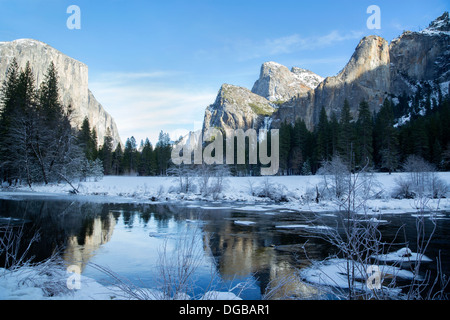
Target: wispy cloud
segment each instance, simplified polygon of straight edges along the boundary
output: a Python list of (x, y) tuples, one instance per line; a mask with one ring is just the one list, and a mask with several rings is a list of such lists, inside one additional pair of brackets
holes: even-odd
[(106, 72), (101, 74), (96, 77), (95, 82), (105, 82), (112, 83), (110, 82), (119, 83), (124, 83), (132, 81), (141, 80), (159, 80), (170, 77), (174, 76), (179, 75), (179, 72), (171, 71), (155, 71), (151, 72)]
[(205, 108), (214, 101), (217, 92), (207, 92), (192, 88), (178, 87), (161, 82), (143, 81), (135, 82), (135, 80), (144, 79), (150, 80), (156, 77), (167, 76), (170, 72), (148, 73), (111, 73), (98, 75), (89, 85), (91, 90), (98, 100), (113, 117), (117, 124), (122, 140), (134, 136), (138, 142), (142, 139), (149, 138), (154, 145), (161, 130), (170, 133), (172, 139), (178, 138), (180, 134), (193, 130), (196, 124), (203, 119)]
[(313, 50), (331, 46), (343, 41), (359, 39), (363, 36), (363, 31), (352, 31), (344, 34), (336, 30), (334, 30), (325, 35), (314, 37), (303, 37), (299, 34), (295, 34), (283, 37), (272, 39), (267, 39), (263, 47), (268, 48), (270, 53), (274, 54), (283, 53), (291, 53), (304, 50)]
[(226, 46), (230, 50), (234, 51), (239, 60), (247, 60), (261, 57), (269, 54), (270, 55), (291, 54), (297, 52), (308, 50), (315, 50), (333, 46), (340, 42), (351, 40), (359, 39), (364, 35), (364, 31), (352, 31), (344, 33), (338, 30), (334, 30), (324, 35), (304, 37), (300, 34), (293, 34), (275, 38), (266, 39), (262, 41), (258, 42), (251, 40), (238, 40)]
[[(205, 108), (210, 104), (214, 102), (217, 92), (180, 83), (179, 79), (185, 76), (181, 71), (161, 70), (139, 72), (109, 72), (91, 76), (90, 87), (93, 93), (115, 119), (123, 140), (133, 135), (139, 141), (147, 137), (155, 144), (161, 130), (171, 133), (171, 138), (176, 139), (181, 134), (198, 127), (203, 119)], [(305, 37), (300, 34), (293, 34), (275, 38), (264, 39), (260, 41), (241, 39), (235, 40), (225, 44), (220, 53), (232, 53), (240, 62), (269, 55), (273, 56), (285, 54), (290, 54), (306, 50), (312, 50), (330, 47), (340, 42), (357, 39), (363, 37), (363, 32), (352, 31), (344, 33), (335, 30), (323, 35), (315, 37), (311, 36)], [(215, 52), (199, 52), (199, 55), (209, 56)]]

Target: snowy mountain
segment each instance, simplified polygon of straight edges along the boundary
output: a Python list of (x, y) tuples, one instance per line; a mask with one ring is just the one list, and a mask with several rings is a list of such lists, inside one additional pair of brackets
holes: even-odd
[(419, 32), (423, 34), (434, 35), (450, 35), (449, 12), (445, 12), (442, 16), (438, 17), (437, 19), (430, 23), (429, 27)]
[(253, 87), (252, 92), (265, 98), (272, 102), (284, 102), (295, 97), (305, 95), (309, 91), (316, 88), (319, 83), (323, 81), (323, 78), (308, 70), (294, 67), (291, 71), (286, 67), (275, 62), (267, 62), (262, 65), (259, 79), (255, 83)]
[[(386, 98), (396, 101), (401, 97), (407, 97), (411, 109), (418, 92), (425, 100), (440, 99), (449, 93), (450, 79), (450, 29), (449, 14), (446, 12), (431, 23), (428, 28), (418, 32), (407, 31), (390, 42), (378, 36), (367, 36), (360, 41), (349, 61), (338, 75), (324, 79), (310, 71), (295, 67), (290, 69), (275, 62), (267, 62), (262, 65), (259, 79), (255, 83), (251, 92), (264, 99), (259, 102), (274, 107), (274, 113), (265, 114), (265, 121), (251, 122), (243, 120), (241, 111), (248, 107), (240, 104), (240, 99), (235, 96), (233, 109), (218, 100), (205, 111), (204, 128), (212, 127), (248, 129), (257, 125), (261, 126), (270, 122), (273, 128), (277, 128), (285, 121), (292, 123), (301, 117), (311, 131), (318, 122), (320, 111), (323, 106), (329, 116), (333, 112), (339, 117), (345, 99), (349, 100), (352, 116), (357, 117), (359, 104), (363, 100), (368, 101), (371, 112), (377, 112)], [(407, 119), (409, 110), (405, 110), (405, 117)], [(247, 98), (243, 103), (248, 105)]]

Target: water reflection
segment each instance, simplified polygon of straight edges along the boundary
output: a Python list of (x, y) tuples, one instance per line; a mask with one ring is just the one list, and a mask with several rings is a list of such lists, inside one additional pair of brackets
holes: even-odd
[(68, 235), (64, 252), (62, 257), (66, 261), (68, 265), (77, 265), (83, 271), (96, 251), (101, 245), (105, 244), (111, 240), (116, 223), (116, 219), (111, 212), (107, 217), (104, 218), (96, 217), (92, 219), (85, 219), (83, 223), (83, 232), (77, 235)]
[[(257, 287), (242, 296), (248, 299), (259, 299), (268, 287), (284, 289), (273, 293), (272, 298), (284, 298), (290, 295), (312, 297), (318, 292), (292, 276), (297, 270), (309, 265), (311, 260), (322, 260), (331, 253), (331, 248), (325, 241), (311, 237), (309, 230), (277, 228), (283, 224), (305, 224), (305, 217), (291, 212), (275, 211), (272, 215), (228, 209), (216, 210), (178, 204), (169, 204), (97, 203), (66, 200), (34, 199), (0, 200), (0, 217), (12, 217), (26, 222), (26, 242), (37, 230), (41, 235), (41, 241), (33, 246), (31, 253), (39, 261), (49, 257), (55, 249), (63, 248), (62, 258), (69, 264), (77, 264), (85, 274), (101, 281), (106, 277), (88, 267), (90, 262), (105, 266), (137, 283), (152, 286), (156, 284), (158, 255), (165, 238), (175, 239), (188, 228), (195, 228), (201, 231), (203, 241), (201, 245), (204, 252), (205, 258), (200, 269), (199, 282), (208, 286), (211, 266), (217, 269), (222, 281), (232, 283), (249, 278), (256, 279)], [(449, 245), (448, 221), (440, 225), (436, 239), (437, 243), (446, 249)], [(389, 226), (384, 226), (384, 231), (388, 231)], [(405, 228), (407, 234), (412, 228)], [(394, 217), (390, 217), (390, 222), (394, 221)]]

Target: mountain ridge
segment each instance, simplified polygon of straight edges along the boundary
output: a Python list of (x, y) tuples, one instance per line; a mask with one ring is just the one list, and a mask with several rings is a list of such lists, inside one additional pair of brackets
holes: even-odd
[[(261, 126), (271, 122), (272, 128), (279, 128), (283, 121), (292, 124), (299, 118), (303, 120), (309, 130), (313, 130), (318, 121), (321, 109), (325, 108), (328, 115), (335, 113), (338, 118), (345, 100), (350, 101), (352, 117), (357, 118), (359, 103), (363, 100), (367, 101), (372, 112), (378, 112), (385, 98), (396, 99), (404, 94), (411, 99), (421, 87), (429, 87), (430, 95), (437, 98), (450, 92), (450, 25), (448, 12), (445, 13), (430, 23), (429, 27), (418, 32), (406, 31), (389, 43), (386, 39), (376, 35), (370, 35), (362, 38), (348, 62), (337, 75), (321, 79), (315, 88), (307, 88), (300, 82), (295, 82), (292, 73), (298, 67), (288, 68), (275, 62), (267, 62), (262, 65), (260, 74), (251, 91), (263, 98), (275, 109), (272, 115), (266, 115), (266, 120), (260, 120)], [(207, 129), (212, 124), (221, 124), (228, 129), (247, 129), (252, 128), (239, 118), (242, 106), (235, 105), (236, 114), (227, 113), (227, 118), (219, 118), (224, 114), (220, 110), (226, 106), (217, 105), (217, 99), (214, 106), (215, 114), (205, 115), (203, 128)], [(234, 119), (233, 123), (226, 122), (230, 117)], [(235, 125), (243, 122), (245, 125)]]

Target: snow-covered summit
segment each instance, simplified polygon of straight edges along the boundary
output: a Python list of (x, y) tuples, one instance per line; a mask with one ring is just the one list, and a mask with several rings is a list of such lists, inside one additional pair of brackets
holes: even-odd
[(253, 86), (252, 92), (265, 98), (273, 102), (283, 102), (289, 100), (294, 97), (306, 95), (311, 90), (315, 89), (319, 83), (323, 81), (323, 78), (308, 70), (294, 67), (291, 71), (285, 66), (275, 62), (270, 61), (264, 63), (261, 68), (260, 76)]
[(430, 23), (429, 27), (428, 27), (420, 32), (421, 34), (437, 35), (441, 34), (450, 35), (450, 23), (449, 14), (448, 12), (444, 12), (444, 14), (436, 19)]
[(311, 88), (311, 89), (315, 89), (325, 78), (322, 77), (309, 70), (300, 68), (298, 67), (292, 67), (291, 72), (295, 74), (299, 81), (303, 84)]

